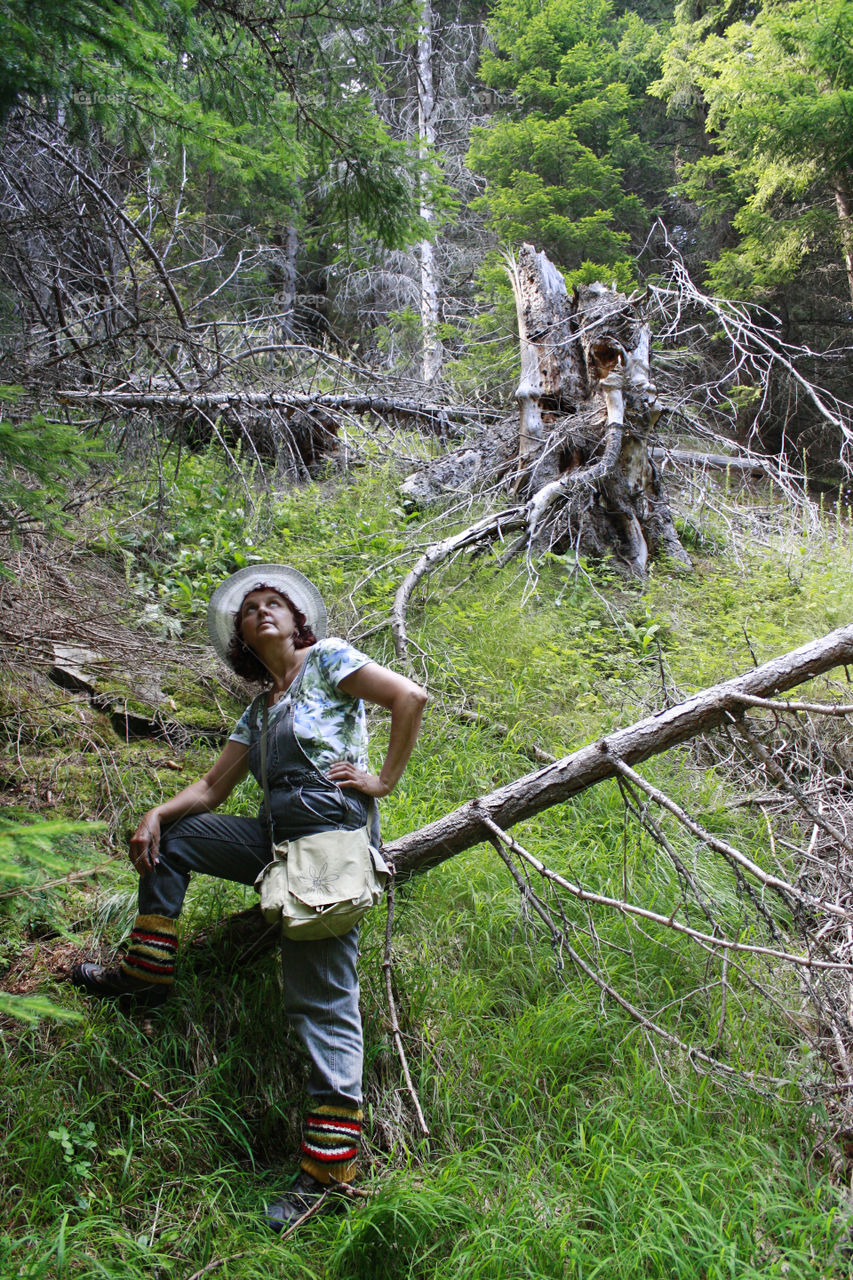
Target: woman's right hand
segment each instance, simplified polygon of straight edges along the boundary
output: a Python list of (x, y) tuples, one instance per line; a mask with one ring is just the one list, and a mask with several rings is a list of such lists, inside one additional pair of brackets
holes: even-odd
[(195, 814), (210, 812), (219, 806), (248, 772), (248, 747), (244, 744), (229, 740), (214, 764), (204, 777), (192, 783), (174, 796), (145, 813), (130, 841), (130, 860), (140, 876), (145, 876), (155, 869), (159, 862), (159, 851), (162, 823), (169, 825), (182, 818)]
[(140, 876), (145, 876), (157, 866), (159, 861), (159, 847), (161, 827), (158, 811), (154, 809), (144, 815), (130, 841), (130, 860)]

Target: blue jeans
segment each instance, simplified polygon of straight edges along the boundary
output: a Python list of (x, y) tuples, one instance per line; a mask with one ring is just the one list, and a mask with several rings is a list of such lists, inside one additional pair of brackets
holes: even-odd
[[(360, 1106), (362, 1094), (363, 1042), (357, 971), (358, 935), (357, 927), (341, 937), (298, 942), (282, 938), (282, 961), (285, 1013), (308, 1053), (312, 1067), (307, 1089), (314, 1102)], [(176, 918), (180, 913), (192, 871), (251, 886), (270, 858), (270, 844), (264, 823), (255, 819), (208, 813), (182, 819), (167, 829), (161, 837), (159, 865), (140, 880), (138, 912)], [(291, 810), (287, 835), (295, 837), (317, 828), (313, 802), (303, 817)]]

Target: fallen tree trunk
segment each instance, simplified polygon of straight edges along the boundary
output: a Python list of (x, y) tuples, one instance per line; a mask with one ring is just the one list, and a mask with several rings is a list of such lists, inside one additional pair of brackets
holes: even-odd
[(744, 457), (679, 449), (654, 448), (648, 452), (654, 461), (665, 465), (669, 463), (682, 463), (702, 469), (707, 469), (738, 472), (744, 475), (759, 478), (773, 475), (770, 465), (759, 460)]
[(437, 821), (404, 836), (386, 846), (384, 855), (391, 859), (398, 875), (407, 876), (425, 871), (469, 847), (489, 839), (489, 830), (483, 820), (484, 815), (505, 829), (567, 799), (593, 785), (617, 774), (617, 760), (632, 766), (743, 714), (750, 697), (766, 698), (796, 686), (839, 665), (853, 662), (853, 624), (775, 659), (739, 677), (701, 691), (684, 702), (617, 731), (537, 771), (524, 776), (490, 794), (473, 799)]
[[(478, 843), (489, 841), (495, 824), (504, 830), (621, 772), (620, 767), (635, 765), (722, 724), (739, 720), (750, 705), (772, 706), (768, 699), (839, 666), (853, 662), (853, 625), (848, 625), (733, 679), (705, 689), (685, 701), (635, 723), (484, 796), (473, 799), (447, 815), (386, 845), (383, 851), (400, 879), (420, 874)], [(193, 946), (203, 949), (215, 934), (217, 948), (239, 953), (241, 960), (270, 949), (277, 943), (278, 927), (267, 925), (257, 906), (231, 915), (197, 937)]]
[(172, 437), (193, 446), (215, 439), (237, 468), (230, 446), (240, 441), (260, 461), (273, 461), (294, 480), (303, 480), (338, 450), (341, 431), (352, 419), (370, 415), (392, 424), (413, 423), (443, 438), (490, 416), (474, 408), (362, 393), (308, 394), (286, 389), (256, 391), (237, 386), (224, 390), (205, 390), (182, 384), (182, 388), (125, 390), (61, 389), (51, 394), (59, 404), (74, 407), (92, 405), (119, 418), (146, 414), (161, 425), (169, 423)]
[(356, 393), (311, 395), (285, 391), (251, 391), (240, 387), (222, 391), (128, 391), (63, 389), (54, 393), (59, 402), (65, 404), (96, 404), (123, 410), (132, 409), (185, 411), (199, 410), (217, 412), (229, 409), (250, 408), (292, 410), (338, 410), (358, 414), (371, 412), (381, 416), (398, 416), (427, 421), (441, 429), (451, 422), (479, 423), (486, 414), (479, 409)]

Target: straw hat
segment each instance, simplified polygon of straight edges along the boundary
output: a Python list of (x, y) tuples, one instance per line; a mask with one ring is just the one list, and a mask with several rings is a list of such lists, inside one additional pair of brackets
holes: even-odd
[(233, 574), (217, 587), (210, 599), (207, 617), (207, 627), (212, 644), (221, 658), (227, 662), (227, 651), (234, 632), (234, 617), (245, 596), (262, 583), (285, 594), (305, 616), (309, 627), (318, 640), (326, 636), (327, 614), (322, 597), (314, 584), (296, 569), (282, 564), (254, 564)]

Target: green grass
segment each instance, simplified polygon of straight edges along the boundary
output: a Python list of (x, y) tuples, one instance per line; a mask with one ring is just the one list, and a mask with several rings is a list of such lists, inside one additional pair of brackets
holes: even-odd
[[(763, 1090), (697, 1075), (677, 1048), (649, 1042), (636, 1025), (569, 964), (558, 973), (550, 943), (533, 921), (521, 920), (517, 892), (493, 850), (480, 845), (397, 890), (394, 979), (407, 1053), (432, 1136), (420, 1137), (389, 1034), (381, 968), (385, 916), (380, 911), (363, 929), (361, 966), (367, 1047), (366, 1098), (370, 1123), (364, 1185), (374, 1194), (341, 1217), (319, 1219), (284, 1244), (266, 1235), (258, 1214), (292, 1177), (305, 1067), (281, 1020), (275, 957), (236, 969), (215, 949), (184, 951), (175, 999), (154, 1016), (89, 1006), (65, 985), (45, 975), (42, 992), (82, 1017), (75, 1023), (3, 1021), (0, 1079), (0, 1278), (186, 1280), (211, 1263), (222, 1278), (426, 1279), (717, 1280), (844, 1275), (845, 1191), (818, 1142), (822, 1114), (793, 1084)], [(745, 542), (736, 564), (707, 515), (686, 512), (702, 529), (692, 576), (657, 568), (647, 584), (628, 584), (604, 572), (574, 581), (559, 562), (546, 563), (529, 601), (517, 566), (454, 564), (412, 608), (410, 626), (433, 694), (428, 719), (404, 781), (383, 807), (385, 837), (394, 838), (535, 767), (524, 753), (533, 743), (560, 755), (661, 705), (663, 680), (687, 693), (760, 661), (845, 622), (853, 605), (848, 535), (806, 540), (778, 514), (773, 554)], [(226, 478), (214, 503), (204, 497), (215, 465), (211, 455), (191, 461), (177, 480), (161, 531), (116, 509), (90, 518), (89, 539), (127, 569), (126, 623), (153, 600), (192, 642), (202, 640), (200, 598), (180, 583), (229, 571), (235, 551), (292, 560), (324, 586), (338, 631), (385, 617), (410, 541), (439, 536), (397, 513), (392, 473), (340, 479), (262, 502), (243, 537)], [(625, 814), (616, 785), (607, 784), (518, 827), (517, 837), (555, 869), (593, 889), (666, 911), (679, 893), (674, 870)], [(585, 910), (565, 904), (574, 944), (596, 953), (610, 980), (680, 1037), (713, 1044), (720, 1019), (718, 972), (689, 944), (600, 911), (596, 941), (584, 936)], [(1, 927), (4, 962), (73, 939), (119, 943), (132, 913), (133, 876), (119, 860), (94, 879), (8, 900)], [(109, 788), (99, 759), (82, 752), (51, 814), (104, 816), (118, 844), (132, 812), (203, 767), (199, 746), (181, 758), (186, 774), (171, 774), (149, 743), (108, 742)], [(718, 1046), (724, 1062), (788, 1078), (815, 1074), (798, 1036), (750, 983), (769, 972), (757, 962), (729, 975), (729, 1020)], [(727, 777), (688, 747), (645, 765), (648, 776), (758, 860), (767, 858), (764, 828), (749, 811), (730, 809)], [(5, 706), (10, 758), (23, 740), (25, 760), (61, 770), (74, 743), (72, 703), (54, 689), (53, 720), (36, 679)], [(762, 935), (762, 926), (721, 865), (682, 836), (679, 849), (713, 892), (726, 921)], [(254, 900), (247, 891), (197, 880), (182, 925), (187, 936)], [(180, 693), (200, 723), (221, 714), (188, 679)], [(80, 866), (104, 862), (104, 843), (78, 836), (68, 850)], [(380, 660), (393, 662), (387, 629), (362, 642)], [(234, 810), (252, 811), (257, 799), (247, 786), (231, 799)], [(458, 719), (462, 706), (482, 714), (477, 725)]]

